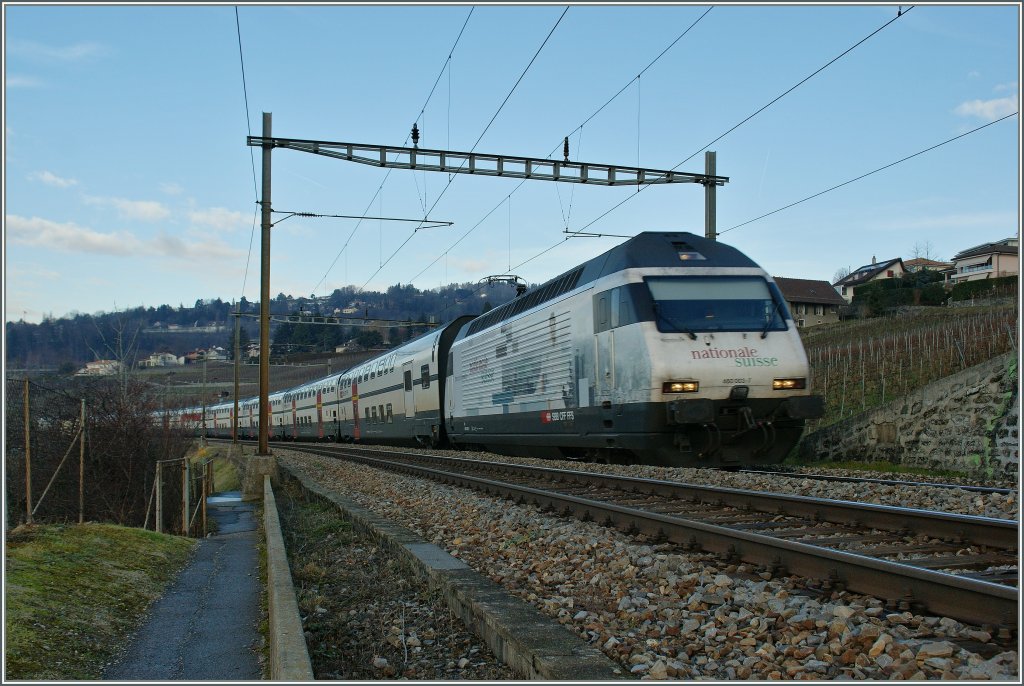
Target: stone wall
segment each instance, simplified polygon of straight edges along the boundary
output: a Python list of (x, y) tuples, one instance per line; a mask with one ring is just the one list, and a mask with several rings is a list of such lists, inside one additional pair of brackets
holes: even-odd
[(806, 435), (798, 448), (803, 459), (830, 461), (885, 461), (932, 469), (945, 469), (977, 475), (1016, 478), (1019, 473), (1019, 409), (1017, 352), (1013, 351), (926, 386), (910, 395)]

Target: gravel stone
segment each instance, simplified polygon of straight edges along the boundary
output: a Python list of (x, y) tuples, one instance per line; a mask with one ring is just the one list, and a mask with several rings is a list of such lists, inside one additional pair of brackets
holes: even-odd
[[(605, 528), (596, 523), (561, 518), (531, 505), (521, 505), (462, 489), (344, 462), (280, 449), (275, 452), (283, 464), (345, 494), (360, 504), (419, 533), (590, 642), (634, 675), (649, 679), (769, 680), (774, 679), (1019, 679), (1019, 658), (1014, 646), (978, 640), (987, 629), (942, 618), (885, 611), (884, 601), (844, 591), (823, 595), (794, 577), (763, 577), (747, 565), (730, 564), (717, 557)], [(1016, 496), (995, 498), (946, 489), (835, 484), (809, 480), (701, 470), (586, 464), (586, 470), (741, 487), (753, 487), (846, 499), (993, 516), (1016, 517)], [(433, 451), (465, 457), (580, 468), (570, 463)], [(986, 511), (978, 512), (979, 497)]]

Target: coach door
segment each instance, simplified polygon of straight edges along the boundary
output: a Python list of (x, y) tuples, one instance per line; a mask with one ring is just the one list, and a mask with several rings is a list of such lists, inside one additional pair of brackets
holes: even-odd
[(410, 360), (410, 362), (403, 363), (402, 369), (403, 373), (402, 376), (404, 388), (405, 417), (410, 418), (415, 417), (415, 402), (413, 390), (413, 378), (412, 373), (413, 364)]

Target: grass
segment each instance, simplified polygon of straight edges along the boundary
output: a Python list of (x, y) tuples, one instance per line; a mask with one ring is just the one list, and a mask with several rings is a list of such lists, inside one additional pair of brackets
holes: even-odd
[[(855, 471), (878, 472), (892, 474), (920, 476), (929, 480), (937, 478), (970, 478), (967, 473), (953, 470), (933, 469), (912, 466), (882, 461), (865, 462), (855, 461), (830, 461), (828, 462), (813, 462), (815, 466)], [(807, 462), (795, 457), (791, 460), (787, 459), (784, 464), (794, 466), (807, 466)]]
[(195, 545), (194, 540), (127, 527), (90, 523), (82, 525), (39, 525), (19, 527), (8, 533), (6, 543), (6, 655), (6, 678), (33, 680), (74, 680), (99, 679), (106, 664), (114, 657), (128, 634), (138, 625), (149, 605), (158, 598), (187, 561)]
[(215, 492), (236, 491), (241, 490), (242, 486), (240, 471), (236, 463), (228, 457), (229, 449), (219, 445), (200, 446), (189, 458), (193, 464), (199, 464), (211, 459), (213, 467), (213, 485)]

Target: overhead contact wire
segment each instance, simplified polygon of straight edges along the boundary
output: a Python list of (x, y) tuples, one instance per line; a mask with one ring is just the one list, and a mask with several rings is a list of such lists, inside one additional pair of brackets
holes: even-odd
[[(247, 134), (251, 138), (251, 125), (244, 65), (238, 9), (235, 5), (236, 30), (238, 42), (245, 108), (246, 114)], [(247, 284), (247, 277), (251, 260), (253, 242), (258, 211), (254, 212), (253, 224), (251, 230), (249, 245), (240, 298), (244, 297), (245, 288)], [(249, 149), (254, 187), (254, 196), (257, 207), (259, 203), (259, 195), (252, 147), (248, 145)]]
[[(583, 127), (631, 86), (636, 79), (647, 71), (656, 63), (710, 12), (714, 7), (710, 7), (678, 36), (638, 73), (637, 77), (632, 78), (614, 95), (596, 110), (569, 134), (570, 137), (580, 131), (581, 140)], [(452, 250), (477, 228), (495, 211), (505, 202), (504, 198), (461, 237), (412, 279), (413, 281), (424, 273)], [(519, 190), (526, 181), (524, 178), (511, 192), (512, 195)], [(546, 155), (548, 159), (557, 152), (559, 145)], [(563, 222), (568, 221), (563, 215)], [(571, 199), (570, 201), (570, 215), (571, 213)]]
[[(423, 105), (417, 119), (424, 113), (440, 79), (449, 65), (455, 50), (462, 36), (475, 7), (471, 8), (457, 37), (454, 42), (434, 84)], [(326, 282), (327, 277), (348, 246), (362, 222), (361, 218), (355, 226), (322, 278), (316, 285), (313, 290), (314, 293), (317, 287)], [(366, 215), (394, 169), (389, 168), (376, 192), (372, 197), (362, 214)], [(409, 141), (410, 136), (408, 134), (403, 144), (404, 148)], [(394, 159), (397, 160), (397, 154)]]
[[(713, 140), (674, 166), (668, 171), (674, 171), (698, 154), (740, 127), (792, 92), (796, 89), (877, 34), (908, 13), (915, 6), (910, 6), (909, 8), (884, 24), (831, 60), (769, 102)], [(594, 224), (651, 186), (645, 186), (610, 208), (590, 222), (576, 231), (573, 235), (580, 233)]]
[(1014, 112), (998, 119), (956, 136), (878, 168), (787, 205), (719, 232), (719, 234), (728, 232), (790, 208), (857, 181), (916, 157), (964, 137), (977, 132), (987, 127), (1014, 116), (1017, 116), (1018, 112)]
[[(472, 147), (469, 152), (473, 152), (496, 119), (549, 40), (569, 9), (567, 6), (545, 38), (515, 83)], [(417, 227), (397, 248), (378, 270), (374, 272), (360, 288), (361, 291), (401, 250), (416, 234), (420, 227)], [(434, 209), (453, 182), (455, 177), (452, 177), (441, 191), (428, 211), (426, 217)], [(465, 159), (458, 168), (460, 170), (467, 164)]]

